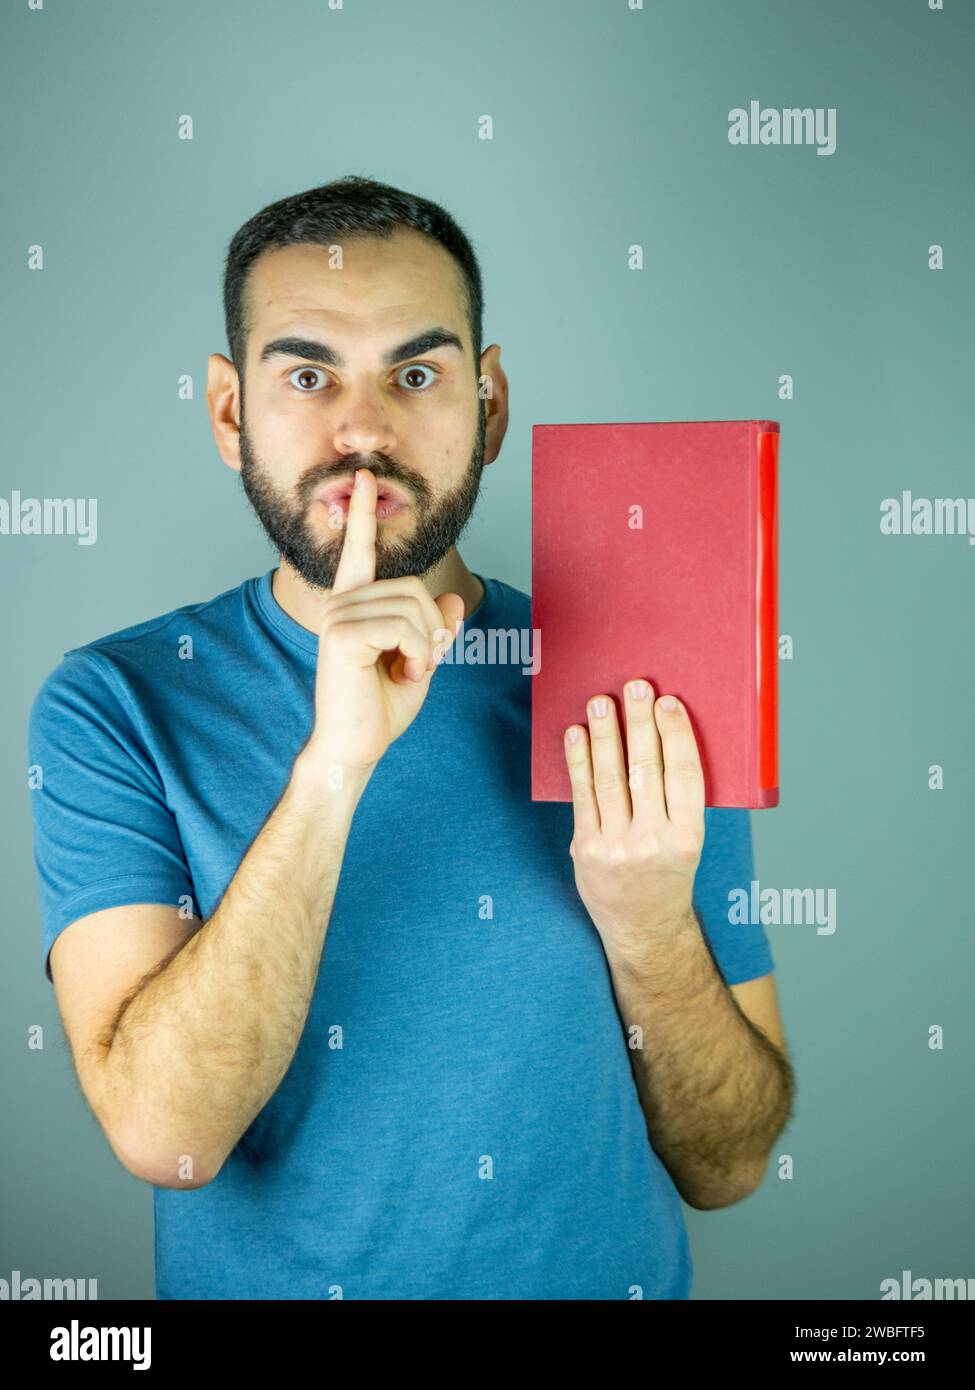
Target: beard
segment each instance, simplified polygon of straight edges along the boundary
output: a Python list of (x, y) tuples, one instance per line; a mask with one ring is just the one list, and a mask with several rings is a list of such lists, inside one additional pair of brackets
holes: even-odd
[[(459, 538), (473, 512), (480, 488), (486, 432), (486, 413), (483, 400), (479, 400), (477, 434), (466, 474), (450, 492), (435, 497), (426, 479), (383, 454), (369, 456), (349, 455), (336, 462), (310, 467), (290, 493), (279, 488), (257, 456), (247, 430), (241, 394), (240, 445), (242, 487), (271, 543), (309, 586), (329, 590), (334, 584), (345, 534), (344, 524), (325, 540), (308, 515), (320, 506), (313, 495), (331, 480), (353, 474), (357, 468), (368, 467), (378, 479), (400, 484), (410, 500), (413, 523), (412, 534), (394, 539), (386, 538), (382, 519), (376, 525), (376, 580), (424, 575), (445, 557)], [(322, 508), (328, 526), (328, 511)]]

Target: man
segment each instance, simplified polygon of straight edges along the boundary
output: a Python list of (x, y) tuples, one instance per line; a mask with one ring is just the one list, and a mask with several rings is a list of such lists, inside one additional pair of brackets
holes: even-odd
[(764, 929), (727, 923), (728, 890), (752, 878), (748, 813), (704, 810), (699, 758), (687, 714), (643, 683), (624, 693), (625, 727), (617, 723), (614, 691), (593, 692), (586, 723), (565, 734), (573, 806), (529, 800), (530, 685), (520, 666), (460, 660), (471, 631), (531, 627), (528, 595), (468, 570), (455, 544), (475, 505), (482, 469), (501, 452), (509, 394), (497, 344), (482, 352), (480, 270), (465, 234), (435, 203), (352, 177), (264, 208), (230, 242), (224, 287), (230, 357), (210, 357), (207, 399), (215, 438), (280, 556), (279, 567), (228, 592), (71, 650), (44, 684), (31, 713), (30, 756), (44, 776), (33, 802), (48, 965), (83, 1090), (121, 1163), (154, 1187), (158, 1298), (607, 1299), (688, 1297), (692, 1272), (679, 1197), (702, 1209), (731, 1204), (755, 1190), (790, 1107), (791, 1081)]

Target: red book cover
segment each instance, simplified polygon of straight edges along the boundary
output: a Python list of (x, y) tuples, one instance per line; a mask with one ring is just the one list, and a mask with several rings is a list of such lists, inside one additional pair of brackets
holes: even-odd
[(655, 697), (672, 693), (684, 702), (693, 726), (704, 769), (706, 806), (764, 809), (778, 805), (778, 667), (777, 592), (779, 423), (765, 420), (533, 426), (532, 452), (532, 614), (533, 638), (531, 794), (534, 801), (572, 801), (563, 734), (572, 722), (587, 726), (586, 701), (602, 692), (614, 698), (625, 753), (624, 682), (642, 676), (652, 684)]

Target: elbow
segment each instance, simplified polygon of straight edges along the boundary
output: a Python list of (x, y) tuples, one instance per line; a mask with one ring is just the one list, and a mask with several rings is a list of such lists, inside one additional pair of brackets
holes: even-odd
[(189, 1152), (181, 1152), (178, 1145), (163, 1148), (149, 1146), (137, 1136), (114, 1134), (106, 1129), (106, 1134), (117, 1158), (131, 1175), (152, 1186), (176, 1191), (197, 1190), (211, 1183), (222, 1168), (222, 1161), (215, 1161), (210, 1155), (200, 1155)]
[(192, 1176), (178, 1176), (171, 1165), (157, 1164), (141, 1164), (137, 1168), (129, 1167), (129, 1171), (142, 1181), (154, 1187), (178, 1191), (193, 1191), (207, 1186), (217, 1176), (216, 1171), (208, 1170), (194, 1172)]
[(118, 1160), (131, 1175), (152, 1186), (174, 1190), (196, 1190), (211, 1183), (219, 1172), (227, 1156), (193, 1149), (185, 1140), (171, 1140), (165, 1129), (163, 1117), (133, 1103), (128, 1095), (121, 1095), (108, 1086), (103, 1062), (95, 1068), (86, 1067), (81, 1077), (84, 1094)]
[(772, 1129), (764, 1152), (729, 1163), (727, 1149), (705, 1170), (696, 1164), (694, 1172), (682, 1172), (682, 1182), (675, 1181), (681, 1196), (687, 1204), (699, 1210), (711, 1210), (733, 1205), (752, 1195), (763, 1184), (774, 1142), (791, 1117), (795, 1091), (794, 1077), (791, 1065), (785, 1055), (778, 1053), (781, 1083), (770, 1111)]
[(710, 1172), (693, 1181), (683, 1180), (677, 1184), (682, 1199), (692, 1208), (703, 1211), (719, 1209), (730, 1206), (742, 1201), (754, 1193), (761, 1185), (764, 1179), (768, 1161), (767, 1156), (759, 1162), (749, 1165), (743, 1165), (734, 1172)]
[(711, 1210), (736, 1204), (753, 1194), (763, 1184), (775, 1139), (791, 1118), (795, 1090), (792, 1069), (787, 1059), (781, 1056), (783, 1083), (779, 1091), (772, 1118), (774, 1131), (764, 1152), (729, 1164), (727, 1160), (727, 1150), (705, 1169), (698, 1165), (691, 1171), (682, 1171), (681, 1181), (675, 1180), (680, 1195), (687, 1204), (699, 1210)]

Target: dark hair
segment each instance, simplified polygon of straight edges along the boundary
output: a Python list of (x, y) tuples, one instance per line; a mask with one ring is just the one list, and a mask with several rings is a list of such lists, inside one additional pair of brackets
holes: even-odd
[(230, 354), (242, 381), (248, 332), (245, 291), (252, 262), (267, 249), (307, 243), (329, 246), (340, 237), (368, 236), (389, 239), (400, 228), (412, 228), (438, 241), (452, 256), (462, 272), (467, 291), (469, 329), (474, 351), (474, 368), (477, 375), (481, 350), (483, 299), (480, 269), (471, 242), (450, 214), (434, 202), (362, 176), (351, 175), (283, 199), (262, 208), (235, 233), (228, 247), (223, 284), (225, 325)]

